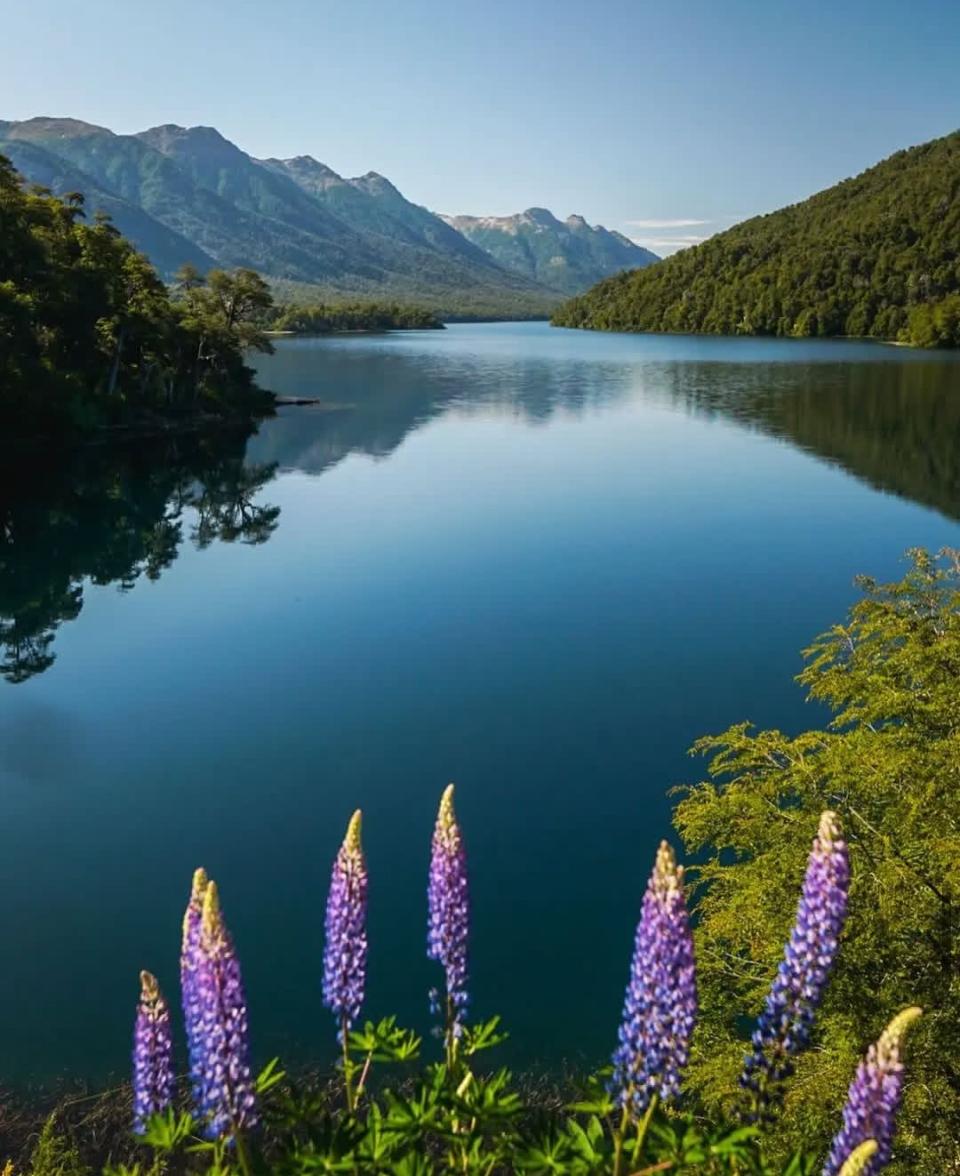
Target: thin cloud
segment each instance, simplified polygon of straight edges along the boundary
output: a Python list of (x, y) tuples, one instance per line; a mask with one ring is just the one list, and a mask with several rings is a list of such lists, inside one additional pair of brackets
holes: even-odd
[(706, 235), (676, 235), (668, 237), (633, 237), (629, 238), (636, 244), (654, 250), (667, 248), (676, 250), (698, 244), (708, 239)]
[(651, 218), (643, 219), (626, 220), (626, 224), (632, 227), (646, 229), (669, 229), (701, 226), (714, 223), (708, 219), (685, 218)]

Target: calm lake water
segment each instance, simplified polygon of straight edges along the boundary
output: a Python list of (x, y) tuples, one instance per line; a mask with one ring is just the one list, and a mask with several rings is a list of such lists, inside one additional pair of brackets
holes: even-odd
[(263, 382), (281, 393), (324, 397), (326, 408), (288, 408), (253, 436), (83, 455), (67, 471), (7, 463), (0, 484), (0, 910), (0, 1082), (78, 1073), (96, 1078), (125, 1071), (138, 968), (153, 969), (175, 999), (180, 918), (193, 867), (203, 863), (218, 880), (246, 972), (257, 1056), (332, 1059), (334, 1026), (319, 1002), (323, 907), (330, 864), (352, 809), (362, 806), (371, 882), (369, 1015), (393, 1012), (425, 1031), (435, 968), (424, 959), (425, 883), (430, 832), (440, 790), (453, 779), (470, 857), (475, 908), (472, 989), (477, 1016), (500, 1012), (514, 1035), (504, 1054), (512, 1064), (598, 1061), (612, 1048), (639, 903), (657, 841), (670, 833), (669, 786), (700, 779), (704, 767), (685, 754), (695, 737), (744, 719), (794, 730), (820, 720), (793, 683), (803, 646), (855, 600), (854, 574), (898, 577), (907, 546), (960, 544), (960, 364), (948, 357), (865, 344), (593, 335), (516, 324), (453, 327), (444, 332), (283, 342), (260, 366)]

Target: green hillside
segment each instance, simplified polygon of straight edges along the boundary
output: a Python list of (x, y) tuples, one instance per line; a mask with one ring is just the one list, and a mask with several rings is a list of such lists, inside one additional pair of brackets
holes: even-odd
[(54, 193), (83, 192), (90, 210), (107, 212), (138, 249), (146, 253), (167, 281), (187, 262), (204, 272), (216, 266), (255, 269), (283, 289), (304, 289), (310, 302), (361, 298), (421, 305), (445, 314), (546, 317), (560, 299), (557, 292), (504, 268), (434, 214), (407, 200), (390, 182), (374, 173), (349, 181), (307, 156), (288, 161), (253, 159), (210, 127), (184, 128), (167, 123), (136, 135), (122, 135), (74, 119), (41, 117), (19, 122), (0, 122), (0, 148), (28, 180), (48, 186)]
[(750, 220), (651, 267), (604, 280), (588, 292), (565, 303), (553, 316), (555, 325), (610, 330), (806, 336), (852, 335), (901, 340), (922, 345), (960, 345), (960, 131), (896, 154), (853, 179), (848, 179), (798, 204)]

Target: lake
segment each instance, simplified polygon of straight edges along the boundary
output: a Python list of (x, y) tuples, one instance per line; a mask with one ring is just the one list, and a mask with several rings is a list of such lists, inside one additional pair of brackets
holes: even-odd
[(246, 974), (256, 1055), (327, 1063), (335, 1057), (334, 1024), (320, 1003), (323, 908), (331, 861), (353, 808), (362, 807), (371, 886), (369, 1016), (391, 1013), (428, 1032), (427, 991), (439, 977), (424, 955), (426, 869), (439, 792), (452, 779), (470, 860), (474, 907), (471, 992), (478, 1017), (500, 1012), (513, 1035), (502, 1055), (513, 1065), (597, 1062), (612, 1049), (641, 897), (657, 842), (671, 833), (669, 787), (702, 779), (705, 766), (685, 754), (696, 737), (745, 719), (794, 731), (823, 719), (794, 684), (802, 648), (856, 599), (855, 574), (898, 578), (907, 547), (960, 545), (960, 367), (957, 358), (866, 343), (594, 335), (529, 324), (457, 325), (441, 332), (284, 341), (259, 364), (263, 384), (283, 394), (323, 397), (324, 406), (283, 409), (252, 437), (195, 438), (78, 455), (68, 466), (8, 461), (0, 485), (0, 938), (1, 1083), (77, 1074), (98, 1080), (125, 1072), (139, 968), (153, 969), (176, 1002), (179, 926), (193, 868), (203, 863), (218, 881)]

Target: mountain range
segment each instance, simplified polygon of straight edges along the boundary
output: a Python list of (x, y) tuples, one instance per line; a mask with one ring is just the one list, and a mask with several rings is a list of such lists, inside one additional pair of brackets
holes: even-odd
[(552, 320), (557, 325), (626, 331), (658, 331), (772, 335), (801, 337), (843, 335), (898, 340), (924, 346), (960, 346), (960, 136), (959, 132), (899, 152), (861, 173), (794, 205), (743, 222), (649, 268), (609, 277), (559, 309)]
[(453, 216), (443, 218), (447, 223), (487, 253), (504, 268), (524, 275), (545, 286), (570, 294), (576, 294), (600, 279), (595, 276), (600, 270), (604, 277), (623, 270), (641, 268), (659, 260), (655, 254), (639, 246), (620, 233), (589, 225), (581, 215), (571, 215), (562, 223), (546, 209), (534, 207), (514, 216), (498, 217)]
[[(482, 240), (458, 227), (459, 218), (446, 219), (406, 199), (388, 179), (374, 172), (348, 179), (310, 156), (260, 160), (248, 155), (213, 128), (163, 125), (129, 136), (73, 119), (41, 117), (19, 122), (0, 121), (0, 150), (28, 180), (60, 193), (83, 192), (88, 212), (102, 210), (151, 260), (166, 279), (187, 261), (204, 271), (215, 266), (255, 268), (273, 281), (280, 296), (309, 300), (343, 297), (390, 298), (416, 302), (445, 313), (527, 317), (545, 315), (566, 295), (620, 268), (647, 264), (653, 257), (618, 234), (592, 228), (578, 216), (564, 223), (537, 209), (513, 218), (486, 218), (524, 227), (522, 232), (484, 228)], [(537, 219), (536, 246), (523, 251), (505, 247), (503, 241), (526, 239), (528, 222)]]

